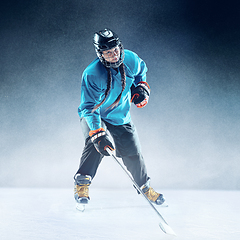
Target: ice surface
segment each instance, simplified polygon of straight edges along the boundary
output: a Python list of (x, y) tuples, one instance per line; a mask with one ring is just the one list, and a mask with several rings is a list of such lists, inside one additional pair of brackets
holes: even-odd
[(167, 235), (161, 231), (158, 225), (159, 221), (159, 217), (149, 206), (145, 199), (136, 193), (134, 189), (121, 190), (90, 188), (91, 201), (84, 212), (76, 211), (73, 196), (73, 189), (42, 189), (2, 188), (0, 191), (0, 226), (1, 240), (7, 240), (11, 239), (18, 240), (27, 239), (36, 240), (40, 239), (49, 240), (68, 239), (75, 240), (139, 240), (162, 239), (166, 240), (171, 239), (188, 240), (209, 240), (213, 239), (224, 240), (240, 240), (240, 210), (239, 206), (240, 198), (240, 192), (236, 191), (221, 191), (167, 190), (162, 191), (167, 199), (169, 207), (157, 207), (161, 214), (176, 233), (177, 237)]

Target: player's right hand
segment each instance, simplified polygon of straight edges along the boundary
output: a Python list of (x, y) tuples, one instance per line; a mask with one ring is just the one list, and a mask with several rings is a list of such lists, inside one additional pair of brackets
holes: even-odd
[(114, 150), (114, 146), (113, 145), (108, 137), (108, 136), (106, 132), (103, 128), (98, 128), (100, 129), (94, 130), (89, 132), (89, 136), (91, 137), (91, 141), (92, 141), (97, 151), (102, 154), (106, 156), (109, 156), (109, 154), (106, 150), (106, 148), (108, 148), (113, 151)]

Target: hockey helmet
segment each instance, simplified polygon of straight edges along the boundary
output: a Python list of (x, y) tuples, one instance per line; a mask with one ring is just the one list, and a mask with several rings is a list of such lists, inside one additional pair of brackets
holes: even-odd
[[(117, 34), (115, 33), (111, 30), (107, 28), (98, 32), (95, 32), (93, 39), (93, 45), (94, 43), (96, 53), (103, 65), (109, 68), (116, 68), (120, 66), (123, 62), (124, 58), (124, 49), (122, 44)], [(103, 51), (111, 49), (118, 46), (120, 49), (120, 57), (118, 61), (116, 62), (109, 62), (105, 60), (102, 54)]]

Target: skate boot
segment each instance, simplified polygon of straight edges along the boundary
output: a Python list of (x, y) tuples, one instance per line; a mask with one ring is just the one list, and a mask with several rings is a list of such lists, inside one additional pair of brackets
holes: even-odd
[(75, 182), (74, 183), (75, 187), (74, 188), (74, 197), (77, 203), (80, 204), (88, 204), (89, 199), (90, 201), (89, 192), (89, 186), (91, 183), (91, 176), (87, 175), (76, 174), (74, 178)]
[(141, 188), (141, 189), (146, 196), (147, 196), (150, 201), (158, 205), (162, 205), (165, 201), (165, 199), (162, 194), (157, 193), (150, 185), (150, 178)]

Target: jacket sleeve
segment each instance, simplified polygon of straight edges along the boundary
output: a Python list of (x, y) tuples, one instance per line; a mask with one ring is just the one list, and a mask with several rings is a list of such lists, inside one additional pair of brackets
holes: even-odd
[(82, 78), (81, 91), (81, 103), (78, 109), (78, 112), (80, 117), (84, 117), (88, 125), (91, 130), (95, 130), (101, 127), (101, 123), (100, 110), (98, 109), (93, 112), (92, 111), (95, 105), (101, 102), (104, 96), (105, 90), (100, 87), (102, 86), (98, 86), (97, 83), (98, 82), (95, 76), (91, 75), (84, 74)]
[(139, 82), (144, 81), (146, 81), (146, 74), (148, 69), (145, 63), (136, 53), (132, 52), (131, 52), (132, 54), (130, 56), (131, 61), (129, 63), (130, 68), (135, 79), (134, 82), (135, 87)]
[(135, 79), (134, 83), (137, 85), (140, 81), (146, 81), (146, 77), (147, 67), (145, 63), (142, 59), (139, 58), (139, 60), (140, 60), (138, 64), (139, 64), (138, 69), (139, 70), (136, 76), (135, 75)]

